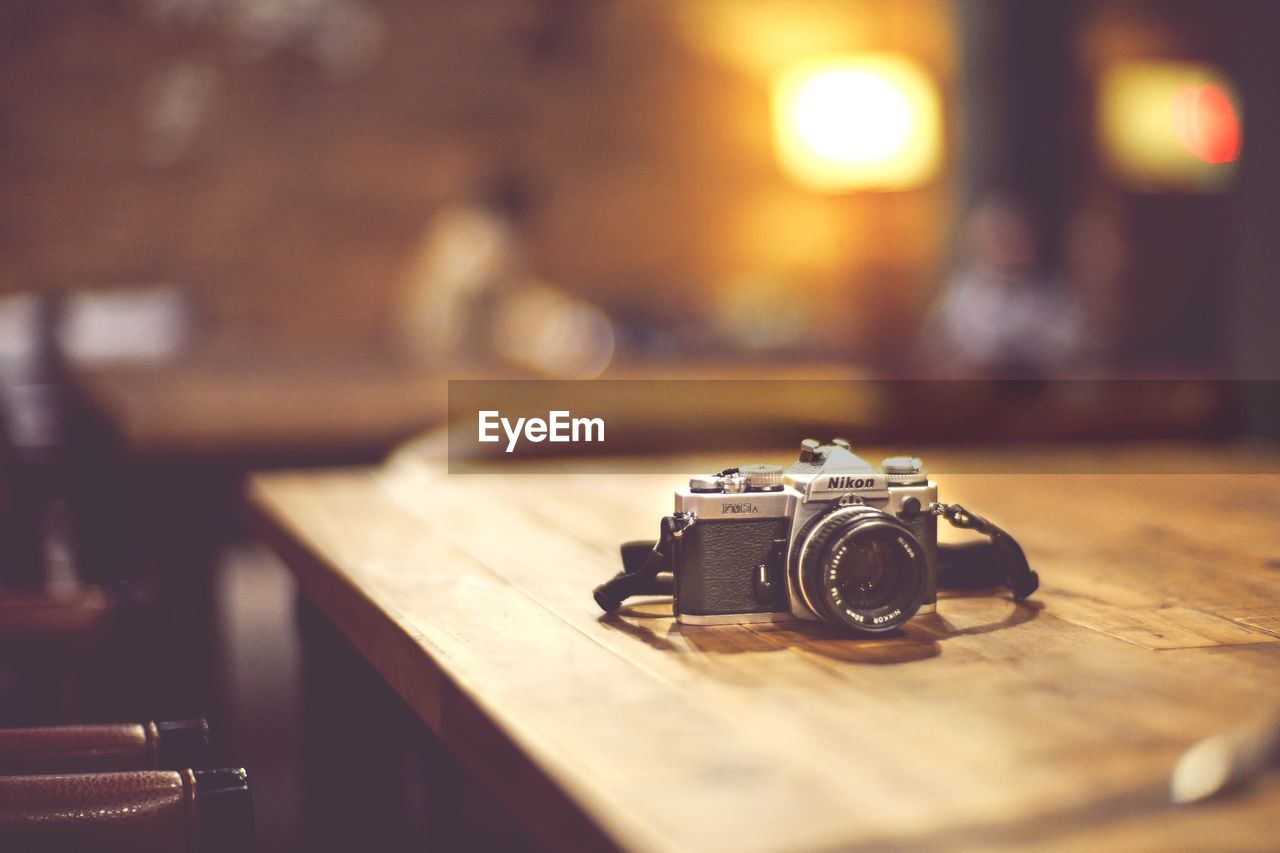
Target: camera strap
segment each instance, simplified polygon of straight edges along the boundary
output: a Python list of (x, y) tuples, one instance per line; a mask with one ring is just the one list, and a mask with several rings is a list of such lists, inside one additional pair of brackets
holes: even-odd
[(1022, 548), (1007, 532), (988, 520), (971, 512), (957, 504), (932, 503), (929, 508), (932, 513), (948, 521), (955, 528), (972, 530), (990, 538), (992, 554), (985, 554), (986, 558), (980, 562), (982, 569), (976, 568), (974, 562), (958, 558), (967, 549), (955, 546), (940, 548), (939, 586), (970, 587), (987, 585), (984, 578), (1009, 588), (1019, 601), (1031, 595), (1039, 586), (1038, 574), (1031, 569)]
[[(939, 549), (939, 586), (970, 589), (1002, 585), (1010, 589), (1018, 601), (1027, 598), (1038, 588), (1039, 579), (1016, 540), (997, 525), (957, 504), (932, 503), (928, 510), (957, 528), (972, 530), (989, 538), (990, 544), (976, 547), (942, 545)], [(621, 546), (623, 570), (593, 591), (594, 598), (603, 611), (611, 613), (619, 609), (625, 599), (638, 595), (672, 595), (674, 583), (669, 575), (674, 565), (674, 552), (678, 539), (697, 521), (692, 513), (677, 513), (661, 518), (658, 541), (629, 541)]]
[(662, 518), (658, 542), (638, 541), (624, 543), (621, 547), (623, 570), (608, 581), (595, 589), (593, 595), (600, 607), (607, 613), (615, 612), (626, 598), (637, 595), (672, 595), (674, 585), (671, 579), (661, 577), (662, 573), (672, 572), (676, 542), (685, 531), (696, 522), (692, 513), (676, 513)]

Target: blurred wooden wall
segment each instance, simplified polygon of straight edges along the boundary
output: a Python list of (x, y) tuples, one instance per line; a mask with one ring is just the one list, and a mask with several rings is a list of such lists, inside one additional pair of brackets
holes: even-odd
[[(786, 62), (809, 54), (865, 48), (904, 50), (923, 62), (946, 89), (952, 55), (945, 7), (939, 0), (785, 3), (528, 0), (319, 0), (309, 5), (247, 0), (7, 0), (0, 16), (0, 291), (177, 283), (195, 289), (210, 339), (265, 348), (366, 346), (382, 340), (387, 312), (433, 217), (443, 206), (475, 199), (514, 176), (529, 204), (520, 225), (539, 273), (626, 316), (647, 318), (679, 311), (712, 318), (728, 292), (749, 285), (807, 305), (815, 339), (841, 346), (860, 334), (892, 339), (915, 316), (940, 259), (948, 194), (945, 175), (918, 192), (852, 197), (817, 197), (790, 184), (775, 165), (769, 127), (768, 78)], [(314, 20), (289, 19), (289, 8), (320, 10)]]

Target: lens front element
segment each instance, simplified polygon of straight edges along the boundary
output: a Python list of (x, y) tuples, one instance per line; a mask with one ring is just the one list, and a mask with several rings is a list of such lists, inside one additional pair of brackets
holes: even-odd
[(799, 588), (808, 607), (824, 620), (864, 633), (880, 633), (894, 629), (914, 616), (923, 601), (928, 569), (923, 547), (907, 528), (893, 517), (870, 507), (844, 507), (813, 520), (801, 534), (798, 556)]

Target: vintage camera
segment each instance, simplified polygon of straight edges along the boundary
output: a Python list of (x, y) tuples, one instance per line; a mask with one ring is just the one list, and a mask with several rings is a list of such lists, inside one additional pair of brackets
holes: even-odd
[(918, 457), (887, 458), (879, 471), (852, 452), (848, 443), (837, 438), (826, 445), (810, 439), (802, 443), (798, 461), (791, 466), (747, 465), (693, 478), (675, 493), (675, 514), (664, 518), (660, 541), (623, 545), (624, 572), (595, 590), (600, 607), (611, 612), (629, 595), (668, 592), (674, 595), (674, 612), (681, 623), (699, 625), (732, 624), (800, 619), (821, 621), (860, 635), (892, 631), (918, 614), (936, 609), (940, 556), (936, 521), (941, 515), (957, 526), (974, 529), (991, 536), (991, 546), (978, 560), (952, 561), (955, 586), (1006, 585), (1021, 599), (1039, 584), (1019, 546), (1003, 530), (961, 508), (937, 503), (938, 491)]
[(695, 477), (675, 495), (676, 511), (694, 520), (682, 530), (674, 551), (675, 611), (680, 622), (692, 624), (738, 623), (796, 618), (825, 621), (867, 634), (891, 630), (936, 603), (937, 519), (928, 508), (937, 501), (937, 487), (929, 479), (919, 459), (902, 457), (885, 460), (882, 470), (876, 470), (838, 439), (824, 446), (810, 439), (803, 443), (798, 461), (785, 471), (779, 466), (749, 465), (710, 476)]

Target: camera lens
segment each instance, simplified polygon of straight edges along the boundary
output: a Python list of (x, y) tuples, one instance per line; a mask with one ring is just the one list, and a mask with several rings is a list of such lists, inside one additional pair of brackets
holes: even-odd
[(895, 629), (915, 615), (924, 599), (928, 569), (924, 549), (908, 528), (893, 517), (871, 507), (843, 507), (812, 520), (800, 534), (795, 569), (798, 573), (798, 587), (808, 608), (824, 620), (863, 633), (879, 633)]

